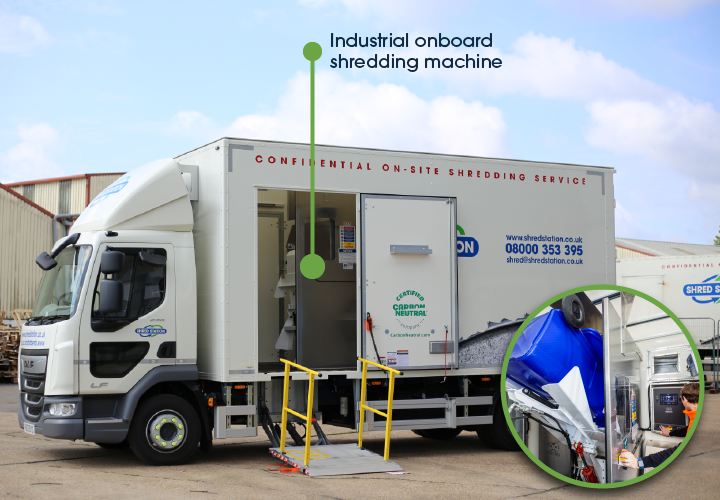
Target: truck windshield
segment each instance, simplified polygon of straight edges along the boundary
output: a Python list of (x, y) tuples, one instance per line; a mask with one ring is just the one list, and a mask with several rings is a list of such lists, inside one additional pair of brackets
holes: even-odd
[(71, 318), (76, 310), (89, 259), (92, 254), (92, 246), (84, 245), (64, 249), (55, 259), (58, 263), (53, 269), (45, 271), (41, 280), (32, 313), (31, 321), (35, 324), (45, 324)]

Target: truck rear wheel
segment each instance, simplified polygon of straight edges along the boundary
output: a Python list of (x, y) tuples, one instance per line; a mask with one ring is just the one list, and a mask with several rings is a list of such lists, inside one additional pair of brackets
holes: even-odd
[(177, 465), (186, 462), (197, 448), (201, 434), (201, 426), (200, 419), (192, 405), (180, 397), (172, 395), (162, 395), (144, 401), (138, 408), (130, 428), (129, 441), (132, 449), (138, 458), (151, 465)]
[(493, 424), (479, 426), (476, 432), (483, 443), (487, 446), (509, 451), (518, 451), (521, 449), (514, 437), (507, 424), (501, 403), (498, 400), (493, 413)]

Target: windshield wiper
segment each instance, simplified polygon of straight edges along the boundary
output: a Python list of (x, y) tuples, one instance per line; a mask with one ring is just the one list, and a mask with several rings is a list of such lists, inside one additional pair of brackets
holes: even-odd
[(56, 322), (55, 320), (65, 319), (69, 319), (71, 315), (64, 314), (66, 315), (54, 315), (44, 316), (40, 317), (40, 324), (43, 325), (50, 324)]

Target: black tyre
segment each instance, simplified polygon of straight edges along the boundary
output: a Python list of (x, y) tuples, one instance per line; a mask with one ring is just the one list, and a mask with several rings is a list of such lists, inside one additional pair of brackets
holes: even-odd
[(112, 450), (122, 450), (130, 448), (130, 444), (127, 438), (119, 443), (94, 443), (102, 448)]
[(420, 431), (413, 431), (417, 434), (425, 438), (433, 439), (438, 440), (448, 440), (453, 439), (461, 433), (462, 429), (442, 428), (438, 428), (436, 429), (424, 429)]
[(163, 395), (148, 399), (141, 404), (136, 411), (129, 433), (130, 446), (137, 457), (151, 465), (177, 465), (186, 462), (197, 448), (201, 434), (201, 424), (199, 416), (191, 404), (178, 396), (170, 395)]
[(563, 298), (561, 304), (562, 311), (565, 318), (571, 326), (578, 329), (583, 328), (585, 320), (585, 313), (583, 305), (577, 295), (573, 294)]
[(487, 425), (479, 426), (477, 432), (478, 436), (485, 445), (491, 447), (508, 451), (518, 451), (521, 449), (510, 430), (507, 424), (501, 402), (497, 401), (493, 415), (493, 424)]

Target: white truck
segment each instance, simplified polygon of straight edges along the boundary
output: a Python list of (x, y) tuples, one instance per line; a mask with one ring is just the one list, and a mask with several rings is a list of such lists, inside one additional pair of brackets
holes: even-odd
[[(682, 320), (697, 345), (705, 370), (713, 374), (712, 391), (717, 391), (720, 386), (718, 382), (718, 358), (720, 358), (720, 253), (716, 254), (680, 256), (664, 256), (621, 259), (617, 259), (617, 284), (641, 291), (662, 302)], [(647, 316), (642, 310), (634, 310), (633, 315)], [(629, 321), (636, 320), (634, 316)]]
[[(261, 427), (275, 446), (286, 429), (297, 444), (302, 442), (293, 416), (285, 429), (279, 429), (283, 389), (283, 358), (318, 372), (313, 408), (316, 434), (325, 441), (319, 422), (358, 430), (361, 370), (360, 357), (402, 370), (396, 381), (392, 429), (410, 429), (428, 438), (452, 438), (463, 430), (474, 430), (485, 443), (505, 449), (518, 449), (501, 412), (499, 375), (509, 336), (496, 335), (498, 322), (514, 331), (517, 321), (549, 297), (576, 286), (615, 282), (613, 168), (317, 145), (316, 150), (316, 251), (325, 261), (325, 274), (313, 281), (294, 271), (309, 250), (309, 145), (224, 138), (179, 156), (147, 164), (121, 177), (87, 206), (69, 235), (35, 260), (44, 270), (31, 319), (22, 327), (19, 424), (27, 433), (62, 439), (80, 439), (110, 448), (131, 446), (136, 455), (150, 464), (178, 464), (188, 459), (198, 446), (209, 451), (213, 439), (256, 435)], [(307, 409), (308, 373), (292, 371), (288, 405), (299, 412)], [(367, 386), (369, 405), (387, 406), (387, 378), (383, 370), (371, 369)], [(384, 429), (385, 421), (368, 412), (364, 430)]]

